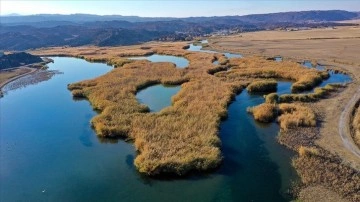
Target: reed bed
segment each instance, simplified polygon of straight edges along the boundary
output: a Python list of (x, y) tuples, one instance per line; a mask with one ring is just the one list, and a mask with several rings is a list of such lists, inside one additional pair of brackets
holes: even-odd
[(280, 104), (279, 107), (279, 114), (278, 121), (280, 124), (281, 129), (286, 130), (290, 128), (299, 127), (299, 126), (306, 127), (312, 127), (316, 126), (316, 117), (314, 112), (308, 107), (299, 105), (300, 104)]
[[(237, 92), (247, 85), (240, 82), (225, 82), (207, 73), (213, 66), (212, 62), (213, 54), (199, 53), (191, 53), (182, 50), (182, 46), (164, 46), (150, 48), (158, 54), (172, 54), (185, 57), (190, 61), (189, 67), (184, 69), (177, 69), (172, 63), (152, 63), (144, 60), (125, 63), (121, 68), (117, 68), (106, 74), (95, 79), (75, 83), (68, 86), (75, 97), (83, 97), (88, 98), (94, 108), (101, 113), (90, 120), (98, 136), (104, 137), (133, 139), (138, 154), (134, 162), (139, 171), (148, 175), (172, 174), (183, 175), (193, 170), (208, 170), (217, 167), (222, 159), (220, 148), (221, 144), (218, 135), (218, 128), (221, 120), (227, 117), (227, 107)], [(168, 107), (157, 113), (149, 113), (148, 107), (139, 103), (136, 99), (136, 93), (145, 87), (160, 84), (183, 84), (180, 92), (172, 98), (172, 106)], [(86, 58), (93, 58), (89, 54)]]
[(280, 63), (272, 61), (267, 60), (263, 58), (255, 57), (250, 57), (248, 58), (242, 58), (240, 59), (234, 58), (229, 61), (229, 65), (232, 67), (231, 71), (223, 72), (219, 72), (215, 74), (215, 76), (230, 79), (230, 80), (234, 78), (239, 79), (246, 78), (259, 79), (281, 79), (290, 80), (294, 81), (292, 88), (292, 92), (299, 92), (311, 89), (323, 80), (329, 77), (329, 74), (326, 72), (320, 72), (314, 69), (309, 69), (304, 67), (299, 64), (293, 62), (285, 61)]
[[(221, 144), (218, 134), (221, 120), (227, 118), (227, 107), (235, 95), (251, 83), (265, 80), (282, 78), (294, 80), (299, 85), (307, 82), (312, 83), (316, 80), (324, 77), (319, 72), (304, 68), (294, 63), (286, 62), (278, 63), (259, 58), (233, 58), (228, 60), (219, 54), (185, 51), (186, 43), (150, 43), (145, 46), (117, 47), (102, 48), (96, 47), (64, 48), (43, 49), (34, 51), (31, 53), (45, 56), (62, 54), (62, 56), (78, 57), (95, 62), (105, 62), (119, 67), (100, 77), (71, 84), (67, 87), (72, 91), (74, 97), (87, 98), (95, 109), (100, 113), (91, 120), (91, 122), (97, 135), (103, 137), (132, 139), (138, 154), (134, 161), (135, 165), (140, 172), (149, 175), (173, 174), (178, 175), (184, 175), (193, 170), (201, 171), (216, 168), (221, 163), (222, 157), (220, 148)], [(156, 113), (149, 113), (149, 108), (136, 100), (136, 93), (142, 89), (155, 84), (176, 84), (181, 85), (181, 90), (172, 99), (172, 105)], [(190, 63), (186, 69), (177, 69), (173, 63), (152, 63), (145, 60), (137, 61), (129, 61), (125, 57), (134, 56), (142, 56), (154, 53), (186, 57)], [(263, 107), (277, 116), (279, 106), (273, 103), (276, 99), (275, 94)], [(231, 70), (210, 74), (214, 69), (213, 61), (215, 57), (221, 62), (220, 66), (231, 67)], [(292, 112), (283, 112), (281, 116), (298, 116), (299, 109)], [(272, 115), (262, 119), (267, 121), (272, 119)]]
[(255, 81), (248, 85), (246, 89), (249, 91), (247, 92), (273, 92), (277, 90), (277, 81), (272, 79), (271, 80), (267, 80)]
[(277, 117), (277, 112), (278, 110), (276, 104), (264, 103), (257, 106), (249, 108), (248, 109), (247, 111), (253, 114), (255, 120), (266, 123), (271, 122)]
[(298, 102), (314, 102), (319, 100), (328, 96), (333, 92), (337, 91), (340, 88), (342, 88), (346, 86), (342, 84), (327, 84), (327, 85), (323, 87), (319, 87), (315, 88), (313, 93), (303, 94), (284, 94), (279, 97), (279, 102), (283, 103)]
[(320, 148), (314, 147), (301, 146), (299, 149), (299, 157), (293, 160), (293, 164), (301, 178), (303, 184), (308, 185), (320, 184), (323, 186), (334, 190), (345, 198), (352, 202), (356, 202), (360, 200), (359, 190), (360, 188), (360, 176), (358, 171), (350, 166), (345, 162), (337, 156)]
[(311, 127), (316, 126), (316, 118), (315, 114), (309, 107), (303, 106), (299, 104), (279, 104), (279, 105), (271, 103), (264, 103), (254, 107), (248, 108), (248, 112), (253, 114), (255, 120), (266, 123), (271, 122), (278, 116), (277, 121), (279, 122), (281, 130), (287, 130), (291, 128), (300, 127)]

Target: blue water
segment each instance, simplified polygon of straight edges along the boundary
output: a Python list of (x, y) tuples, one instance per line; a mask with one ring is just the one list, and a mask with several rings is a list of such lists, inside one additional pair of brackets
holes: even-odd
[[(245, 90), (237, 96), (234, 102), (230, 105), (228, 110), (229, 114), (228, 119), (221, 123), (220, 135), (222, 143), (222, 150), (225, 158), (224, 163), (219, 172), (230, 173), (229, 177), (233, 178), (234, 184), (238, 184), (233, 189), (234, 194), (230, 201), (288, 201), (282, 194), (289, 188), (291, 181), (297, 179), (296, 174), (290, 164), (293, 153), (277, 143), (276, 138), (280, 127), (275, 123), (267, 124), (256, 123), (253, 118), (246, 110), (249, 107), (258, 105), (264, 102), (263, 94), (250, 94)], [(277, 93), (282, 94), (290, 91), (289, 82), (280, 82)]]
[(317, 64), (315, 68), (320, 71), (324, 71), (325, 69), (325, 67), (321, 65)]
[(313, 93), (315, 88), (318, 87), (324, 87), (328, 84), (336, 84), (334, 83), (341, 84), (345, 84), (351, 82), (352, 80), (350, 76), (346, 74), (340, 73), (336, 73), (333, 71), (329, 71), (330, 78), (324, 80), (312, 89), (301, 92), (298, 92), (304, 94), (309, 93)]
[(281, 56), (278, 56), (274, 57), (274, 59), (276, 62), (280, 62), (284, 60), (283, 59)]
[(184, 68), (188, 66), (189, 65), (189, 61), (186, 59), (182, 57), (175, 56), (163, 55), (154, 54), (150, 56), (138, 57), (132, 57), (128, 59), (137, 60), (148, 60), (152, 62), (171, 62), (175, 64), (177, 68)]
[(302, 65), (308, 68), (313, 68), (313, 66), (311, 62), (311, 61), (304, 60), (306, 61), (302, 62)]
[[(203, 50), (201, 45), (198, 45), (190, 44), (189, 48), (187, 50), (195, 52), (199, 52), (212, 53), (220, 53), (220, 52), (209, 50)], [(221, 53), (226, 57), (229, 59), (232, 58), (242, 58), (242, 55), (241, 54), (227, 53)]]
[(171, 97), (175, 95), (180, 89), (182, 87), (178, 86), (173, 86), (155, 85), (144, 89), (137, 93), (136, 97), (140, 103), (146, 104), (150, 109), (151, 112), (158, 112), (162, 110), (162, 109), (166, 107), (171, 106)]
[(218, 53), (218, 52), (210, 50), (202, 50), (202, 46), (200, 45), (198, 45), (190, 44), (189, 48), (186, 50), (191, 51), (198, 52), (213, 53)]
[[(279, 129), (277, 124), (257, 124), (245, 109), (263, 102), (263, 95), (250, 95), (245, 91), (238, 95), (235, 100), (229, 107), (229, 118), (221, 123), (220, 132), (224, 161), (220, 169), (210, 174), (194, 175), (185, 179), (161, 180), (152, 179), (139, 175), (132, 162), (136, 155), (132, 145), (120, 140), (111, 140), (97, 138), (89, 123), (91, 118), (96, 115), (87, 100), (73, 100), (71, 94), (66, 88), (67, 84), (86, 79), (93, 78), (111, 70), (107, 65), (91, 63), (78, 59), (70, 58), (54, 58), (54, 63), (49, 65), (49, 70), (58, 70), (65, 72), (47, 81), (9, 92), (0, 101), (1, 110), (0, 129), (1, 138), (0, 159), (1, 165), (0, 180), (1, 184), (0, 195), (0, 201), (187, 201), (286, 201), (281, 193), (289, 186), (290, 179), (294, 179), (295, 174), (290, 165), (290, 159), (291, 153), (276, 142), (276, 136)], [(159, 88), (163, 89), (162, 85), (148, 88), (150, 89)], [(284, 88), (279, 85), (279, 90)]]
[(344, 84), (352, 81), (351, 77), (349, 75), (341, 73), (336, 73), (333, 71), (329, 71), (330, 77), (327, 79), (323, 81), (322, 82), (319, 86), (319, 87), (323, 87), (327, 85), (327, 84), (336, 83), (340, 83)]
[(302, 65), (308, 68), (315, 68), (320, 71), (326, 70), (325, 69), (322, 65), (318, 64), (314, 67), (312, 63), (310, 62), (312, 61), (308, 61), (306, 60), (300, 64), (302, 64)]
[(224, 53), (224, 54), (228, 59), (233, 58), (242, 58), (242, 55), (240, 54), (228, 53)]

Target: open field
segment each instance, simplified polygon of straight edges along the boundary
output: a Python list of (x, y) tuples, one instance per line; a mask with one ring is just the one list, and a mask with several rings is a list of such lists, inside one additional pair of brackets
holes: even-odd
[[(286, 60), (299, 61), (308, 60), (325, 65), (328, 68), (333, 68), (343, 70), (352, 76), (353, 82), (344, 89), (339, 91), (336, 96), (332, 96), (310, 105), (312, 109), (316, 111), (319, 128), (314, 129), (283, 131), (279, 138), (281, 143), (297, 150), (299, 144), (311, 146), (315, 145), (324, 151), (319, 159), (313, 156), (310, 158), (302, 156), (300, 160), (295, 160), (295, 166), (302, 177), (306, 185), (312, 184), (313, 185), (319, 184), (325, 186), (331, 190), (340, 190), (344, 194), (349, 191), (344, 188), (348, 186), (340, 183), (346, 175), (341, 176), (339, 170), (334, 170), (334, 168), (342, 170), (345, 169), (355, 170), (356, 180), (355, 189), (349, 192), (358, 193), (347, 199), (355, 201), (359, 199), (359, 181), (360, 159), (352, 149), (348, 149), (348, 144), (352, 144), (350, 132), (351, 109), (355, 106), (359, 92), (360, 80), (360, 59), (358, 55), (360, 44), (360, 26), (356, 27), (342, 27), (335, 29), (319, 29), (289, 32), (283, 31), (269, 31), (250, 33), (245, 33), (241, 35), (210, 39), (210, 48), (221, 50), (226, 50), (241, 53), (245, 55), (258, 55), (268, 57), (281, 56)], [(306, 194), (311, 194), (318, 197), (317, 190), (322, 189), (317, 186), (312, 186), (306, 189)], [(311, 180), (306, 177), (318, 175), (316, 173), (324, 173), (323, 177), (318, 179), (312, 178)], [(338, 163), (334, 163), (330, 158), (339, 158)], [(332, 181), (334, 176), (338, 176), (338, 180)], [(343, 143), (344, 135), (347, 141)], [(304, 192), (299, 195), (304, 198)], [(315, 198), (306, 200), (315, 201)], [(301, 163), (308, 161), (309, 164)], [(336, 181), (341, 184), (336, 185)]]
[(329, 62), (359, 66), (360, 64), (360, 59), (357, 54), (360, 46), (360, 26), (356, 27), (341, 27), (334, 29), (318, 29), (298, 31), (267, 31), (244, 33), (240, 35), (228, 36), (230, 37), (212, 38), (209, 40), (211, 48), (219, 50), (226, 50), (236, 52), (247, 55), (251, 55), (255, 54), (273, 57), (272, 56), (280, 55), (285, 58), (291, 58), (297, 60), (302, 60), (306, 59), (320, 61), (325, 60)]

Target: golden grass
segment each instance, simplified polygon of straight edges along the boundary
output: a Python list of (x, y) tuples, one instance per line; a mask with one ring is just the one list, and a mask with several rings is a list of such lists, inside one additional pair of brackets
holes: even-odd
[(300, 126), (307, 127), (316, 126), (316, 117), (314, 112), (308, 107), (299, 105), (300, 104), (280, 104), (279, 107), (279, 112), (280, 116), (278, 117), (278, 121), (280, 124), (281, 129), (286, 130), (290, 128), (298, 127)]
[(319, 83), (324, 79), (329, 77), (329, 74), (326, 72), (320, 72), (314, 69), (309, 69), (302, 66), (293, 62), (285, 61), (280, 63), (278, 62), (266, 60), (267, 59), (256, 57), (250, 57), (248, 58), (242, 58), (240, 59), (234, 58), (229, 61), (229, 65), (232, 67), (231, 71), (223, 72), (219, 72), (215, 74), (215, 76), (229, 80), (235, 80), (247, 78), (257, 79), (255, 78), (270, 79), (268, 78), (277, 79), (282, 79), (291, 80), (295, 81), (292, 86), (292, 92), (298, 92), (310, 89)]
[[(86, 97), (95, 109), (99, 110), (101, 113), (93, 118), (91, 122), (98, 136), (130, 138), (134, 140), (134, 144), (138, 154), (134, 162), (140, 172), (150, 175), (156, 175), (166, 173), (183, 175), (192, 170), (208, 170), (216, 167), (221, 163), (220, 141), (218, 137), (218, 129), (221, 119), (226, 118), (227, 112), (227, 106), (238, 91), (246, 86), (240, 82), (223, 82), (219, 79), (208, 74), (209, 69), (214, 68), (211, 62), (214, 56), (212, 54), (194, 53), (183, 51), (181, 46), (177, 47), (172, 46), (164, 47), (151, 47), (156, 53), (180, 55), (186, 57), (191, 62), (187, 69), (177, 69), (172, 63), (153, 63), (146, 61), (133, 61), (113, 70), (109, 73), (94, 79), (72, 84), (68, 86), (75, 97)], [(183, 83), (180, 92), (172, 98), (173, 105), (164, 109), (158, 113), (147, 113), (149, 110), (147, 106), (138, 103), (135, 96), (138, 91), (150, 85), (159, 84), (179, 84)]]
[(279, 102), (284, 103), (297, 102), (314, 102), (322, 98), (326, 98), (331, 92), (335, 92), (338, 88), (342, 88), (346, 86), (342, 84), (327, 84), (327, 85), (323, 87), (319, 87), (315, 88), (313, 93), (303, 94), (284, 94), (279, 97)]
[(277, 87), (277, 81), (272, 79), (273, 80), (267, 80), (255, 81), (249, 84), (247, 87), (248, 92), (272, 92), (276, 91)]
[(280, 102), (279, 101), (279, 97), (277, 93), (271, 93), (267, 95), (265, 95), (265, 103), (272, 103), (272, 104)]
[[(165, 173), (183, 175), (192, 170), (205, 170), (212, 169), (218, 166), (222, 159), (218, 134), (219, 122), (227, 116), (227, 107), (236, 94), (250, 83), (263, 78), (290, 78), (300, 83), (307, 79), (313, 79), (322, 78), (318, 72), (302, 67), (298, 64), (289, 62), (277, 63), (256, 57), (250, 58), (225, 60), (221, 54), (190, 52), (183, 49), (187, 43), (148, 43), (144, 49), (140, 46), (111, 48), (90, 47), (42, 49), (31, 53), (41, 55), (57, 55), (61, 51), (63, 55), (83, 58), (89, 61), (105, 62), (121, 66), (104, 75), (97, 78), (68, 85), (74, 97), (83, 97), (88, 99), (94, 108), (100, 112), (91, 122), (98, 136), (104, 137), (132, 139), (138, 154), (134, 162), (139, 171), (148, 175), (156, 175)], [(182, 84), (181, 89), (172, 99), (172, 106), (166, 108), (157, 113), (149, 113), (148, 107), (138, 102), (135, 95), (140, 90), (148, 86), (159, 84)], [(144, 60), (140, 61), (128, 61), (125, 56), (145, 55), (150, 53), (165, 54), (185, 57), (190, 63), (186, 69), (179, 69), (170, 63), (152, 63)], [(214, 76), (209, 74), (214, 68), (213, 62), (214, 58), (222, 60), (225, 66), (233, 68), (228, 72), (217, 72)], [(244, 69), (246, 74), (241, 74)]]
[(265, 123), (273, 121), (276, 118), (277, 114), (277, 108), (276, 104), (264, 103), (257, 106), (250, 108), (248, 108), (248, 112), (252, 113), (254, 117), (254, 119), (261, 122), (265, 122)]
[(316, 148), (312, 147), (300, 146), (298, 150), (299, 155), (302, 157), (308, 155), (319, 155), (319, 151)]
[(302, 182), (306, 185), (320, 184), (333, 190), (342, 195), (342, 196), (350, 201), (356, 202), (360, 200), (360, 196), (359, 192), (360, 188), (360, 176), (357, 170), (346, 164), (339, 158), (322, 149), (318, 148), (310, 147), (299, 147), (299, 157), (293, 160), (293, 164), (301, 178)]
[(248, 108), (248, 112), (253, 113), (254, 119), (258, 121), (267, 123), (273, 121), (279, 113), (278, 121), (280, 125), (281, 129), (286, 130), (297, 127), (307, 127), (316, 126), (316, 117), (314, 112), (308, 107), (302, 106), (299, 104), (279, 104), (279, 105), (272, 103), (268, 103), (266, 102), (254, 107)]

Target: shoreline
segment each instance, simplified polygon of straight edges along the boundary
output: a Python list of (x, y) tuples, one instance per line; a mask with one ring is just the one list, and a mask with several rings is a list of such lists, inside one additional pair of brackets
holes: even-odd
[[(52, 61), (51, 59), (47, 58), (43, 58), (43, 62), (30, 64), (23, 66), (11, 68), (5, 69), (0, 71), (0, 74), (9, 70), (13, 70), (26, 69), (30, 71), (22, 74), (12, 77), (0, 83), (0, 97), (3, 97), (4, 94), (3, 89), (6, 85), (21, 78), (35, 73), (39, 71), (49, 63), (53, 62)], [(38, 66), (41, 65), (41, 67), (30, 67), (33, 66)]]
[(1, 83), (0, 84), (0, 91), (2, 91), (3, 87), (7, 85), (9, 83), (23, 77), (36, 72), (37, 71), (39, 71), (39, 69), (27, 67), (17, 67), (12, 69), (18, 69), (22, 68), (26, 69), (25, 68), (30, 70), (30, 72), (27, 72), (16, 76), (8, 79), (5, 81)]

